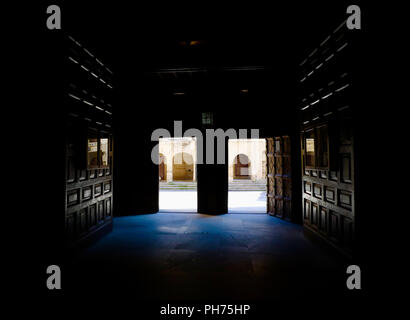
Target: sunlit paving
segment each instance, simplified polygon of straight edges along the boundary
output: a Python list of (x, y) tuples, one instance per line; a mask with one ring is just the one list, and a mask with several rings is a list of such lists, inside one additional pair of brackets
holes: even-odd
[[(266, 191), (229, 191), (228, 196), (230, 206), (228, 208), (229, 212), (234, 213), (266, 213)], [(188, 191), (173, 191), (161, 190), (159, 197), (160, 212), (197, 212), (197, 192), (192, 190)]]
[(233, 213), (266, 213), (266, 191), (230, 191), (228, 194), (228, 212)]

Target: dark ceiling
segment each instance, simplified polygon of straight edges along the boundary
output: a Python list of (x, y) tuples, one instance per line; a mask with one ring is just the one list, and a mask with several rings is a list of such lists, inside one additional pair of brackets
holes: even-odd
[(136, 0), (131, 7), (130, 2), (115, 1), (110, 3), (67, 3), (61, 5), (63, 29), (92, 50), (118, 74), (124, 73), (128, 74), (137, 70), (148, 71), (160, 68), (237, 66), (263, 66), (276, 70), (277, 74), (284, 75), (296, 68), (303, 58), (345, 19), (347, 4), (341, 1), (336, 4), (332, 1), (325, 4), (316, 1), (304, 2), (286, 1), (286, 3), (270, 1), (260, 5), (254, 1), (243, 3), (233, 3), (231, 7), (218, 4), (212, 5), (205, 2), (189, 7), (172, 3), (166, 7), (159, 3), (145, 5)]

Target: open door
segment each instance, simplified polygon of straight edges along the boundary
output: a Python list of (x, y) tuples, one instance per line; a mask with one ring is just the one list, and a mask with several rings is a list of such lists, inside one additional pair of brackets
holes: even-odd
[(267, 161), (268, 177), (267, 212), (271, 215), (288, 220), (292, 220), (292, 209), (291, 205), (292, 201), (292, 191), (291, 168), (291, 145), (289, 136), (281, 136), (283, 137), (267, 138)]

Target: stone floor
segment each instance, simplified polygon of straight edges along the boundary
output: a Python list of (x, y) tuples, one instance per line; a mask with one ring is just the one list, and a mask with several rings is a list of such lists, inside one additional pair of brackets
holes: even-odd
[(78, 253), (70, 263), (63, 267), (65, 292), (75, 297), (93, 295), (101, 296), (101, 304), (111, 296), (143, 299), (168, 301), (177, 300), (221, 299), (225, 301), (240, 300), (314, 298), (319, 300), (320, 296), (337, 297), (333, 295), (345, 289), (345, 267), (305, 237), (301, 226), (286, 222), (265, 214), (228, 214), (216, 216), (197, 214), (168, 212), (162, 213), (114, 218), (114, 230), (91, 246)]
[[(232, 213), (266, 213), (266, 191), (228, 191), (228, 211)], [(190, 190), (161, 190), (159, 194), (159, 207), (161, 212), (197, 212), (197, 192)]]

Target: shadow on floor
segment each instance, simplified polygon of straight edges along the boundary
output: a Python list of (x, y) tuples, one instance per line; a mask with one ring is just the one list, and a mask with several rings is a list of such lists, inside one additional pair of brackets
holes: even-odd
[(96, 243), (82, 251), (63, 268), (66, 275), (65, 288), (69, 294), (123, 295), (151, 300), (194, 300), (215, 299), (248, 300), (292, 299), (314, 294), (325, 295), (341, 293), (345, 291), (345, 274), (346, 266), (342, 265), (304, 237), (302, 227), (264, 214), (229, 214), (218, 216), (211, 216), (193, 213), (160, 213), (156, 214), (114, 218), (114, 230)]

